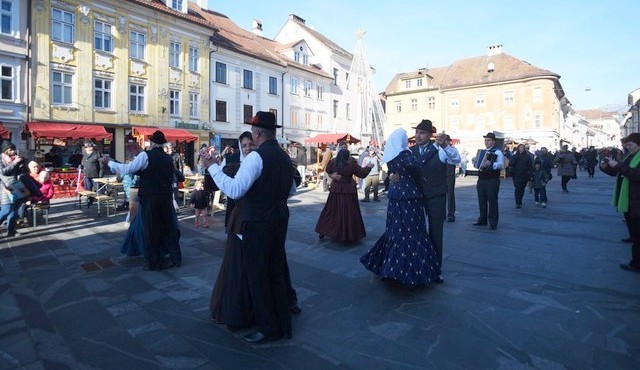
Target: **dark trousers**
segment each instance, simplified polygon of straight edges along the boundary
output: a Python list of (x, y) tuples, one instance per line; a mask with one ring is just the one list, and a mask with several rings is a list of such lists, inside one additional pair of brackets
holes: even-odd
[(447, 204), (447, 217), (455, 217), (456, 206), (455, 203), (455, 182), (456, 178), (455, 173), (451, 175), (447, 175), (446, 178), (447, 194), (446, 192)]
[(177, 265), (181, 264), (182, 258), (179, 243), (180, 233), (177, 218), (173, 204), (173, 195), (170, 193), (162, 195), (145, 195), (140, 197), (140, 216), (142, 221), (144, 244), (145, 242), (145, 255), (150, 268), (155, 269), (162, 268), (164, 256), (168, 253), (172, 263)]
[(628, 212), (623, 215), (625, 215), (625, 219), (629, 229), (631, 238), (633, 242), (632, 247), (632, 256), (631, 260), (629, 264), (634, 267), (640, 268), (640, 217), (631, 215), (632, 214)]
[(571, 180), (572, 176), (561, 176), (561, 180), (562, 190), (564, 191), (568, 191), (567, 185), (570, 180)]
[(498, 196), (500, 184), (500, 178), (489, 178), (487, 179), (478, 179), (477, 184), (477, 190), (480, 215), (478, 219), (478, 223), (487, 223), (487, 220), (491, 226), (497, 226), (499, 217), (498, 200)]
[(378, 199), (379, 180), (379, 176), (380, 175), (376, 174), (374, 175), (370, 175), (365, 178), (364, 195), (364, 199), (365, 199), (369, 200), (371, 191), (373, 191), (373, 195), (374, 199)]
[(423, 206), (424, 206), (428, 221), (428, 230), (430, 239), (438, 258), (438, 264), (442, 270), (443, 246), (443, 230), (446, 211), (446, 194), (429, 198), (423, 198)]
[(256, 221), (247, 222), (244, 226), (245, 230), (243, 236), (246, 242), (245, 254), (243, 260), (258, 330), (268, 337), (275, 337), (291, 334), (291, 318), (289, 310), (289, 293), (287, 285), (287, 277), (288, 267), (286, 262), (285, 243), (288, 219), (280, 220)]
[(544, 186), (540, 188), (534, 188), (534, 194), (535, 202), (545, 203), (547, 202), (546, 187)]
[(525, 190), (527, 184), (525, 181), (524, 183), (520, 183), (514, 184), (515, 190), (515, 201), (516, 205), (522, 205), (522, 202)]
[(594, 177), (595, 171), (595, 165), (589, 164), (587, 166), (587, 170), (589, 177)]
[[(86, 191), (94, 191), (94, 187), (93, 178), (87, 177), (85, 176), (83, 181), (83, 185)], [(87, 197), (87, 203), (89, 204), (93, 204), (94, 200), (94, 198), (92, 197)]]

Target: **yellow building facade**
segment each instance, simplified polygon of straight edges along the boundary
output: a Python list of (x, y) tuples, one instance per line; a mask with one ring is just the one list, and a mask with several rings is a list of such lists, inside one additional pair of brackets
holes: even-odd
[(117, 159), (123, 160), (125, 138), (136, 132), (133, 128), (149, 126), (189, 129), (201, 141), (208, 141), (209, 106), (208, 102), (209, 60), (209, 39), (212, 28), (188, 15), (185, 9), (177, 11), (157, 2), (137, 1), (104, 1), (84, 2), (51, 0), (47, 1), (35, 1), (32, 19), (33, 34), (32, 51), (31, 122), (46, 122), (100, 125), (113, 134), (113, 142), (105, 142)]

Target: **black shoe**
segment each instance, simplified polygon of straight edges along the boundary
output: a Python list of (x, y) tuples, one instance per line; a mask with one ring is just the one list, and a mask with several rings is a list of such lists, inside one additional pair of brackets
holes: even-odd
[(450, 222), (455, 222), (455, 216), (448, 216), (447, 221)]
[(438, 276), (435, 280), (434, 278), (434, 282), (440, 284), (444, 283), (444, 279), (440, 276)]
[(261, 343), (271, 341), (276, 341), (282, 339), (282, 336), (269, 337), (258, 331), (255, 331), (244, 336), (244, 340), (250, 343)]
[(620, 264), (619, 267), (624, 270), (633, 272), (640, 273), (640, 268), (633, 266), (629, 264)]
[(490, 228), (492, 230), (496, 230), (497, 229), (497, 225), (491, 225)]
[(376, 202), (380, 202), (380, 199), (378, 198), (374, 198), (374, 200), (372, 201)]
[(629, 243), (633, 243), (633, 241), (631, 237), (627, 237), (629, 238), (625, 238), (621, 239), (622, 242)]
[(367, 198), (366, 198), (361, 201), (362, 202), (369, 202), (371, 201)]
[(320, 236), (318, 236), (320, 240), (324, 239), (325, 235), (321, 234), (318, 235)]
[(478, 226), (486, 226), (487, 224), (486, 222), (482, 223), (484, 222), (476, 222), (471, 225)]
[(523, 207), (522, 206), (521, 204), (517, 204), (516, 207), (517, 208), (519, 209)]
[(297, 314), (301, 313), (301, 309), (298, 304), (296, 304), (294, 305), (289, 307), (289, 311), (293, 314)]

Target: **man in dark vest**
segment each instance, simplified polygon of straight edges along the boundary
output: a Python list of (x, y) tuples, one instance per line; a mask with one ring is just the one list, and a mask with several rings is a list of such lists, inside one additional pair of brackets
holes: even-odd
[[(430, 237), (438, 258), (440, 270), (442, 270), (443, 246), (443, 230), (446, 213), (446, 196), (447, 192), (446, 179), (446, 172), (447, 164), (456, 164), (460, 162), (459, 152), (446, 143), (446, 134), (442, 133), (437, 135), (434, 142), (430, 141), (436, 130), (431, 121), (424, 119), (414, 128), (416, 145), (412, 146), (411, 150), (416, 157), (421, 157), (423, 162), (420, 167), (420, 175), (417, 180), (423, 193), (423, 203), (428, 220), (428, 229)], [(441, 283), (445, 280), (440, 276), (434, 281)]]
[(258, 148), (246, 156), (234, 178), (226, 176), (219, 165), (217, 156), (206, 155), (203, 162), (208, 169), (218, 187), (228, 196), (234, 199), (244, 198), (242, 219), (243, 239), (246, 243), (245, 253), (243, 257), (245, 270), (257, 325), (257, 330), (243, 337), (247, 342), (256, 343), (291, 337), (290, 294), (288, 285), (289, 275), (285, 251), (285, 245), (289, 215), (287, 198), (297, 190), (294, 180), (294, 170), (290, 157), (278, 144), (276, 137), (276, 123), (275, 115), (270, 112), (258, 112), (250, 122), (254, 145)]
[(496, 230), (499, 216), (498, 201), (498, 196), (500, 184), (500, 173), (502, 169), (504, 160), (504, 156), (501, 150), (495, 147), (496, 137), (494, 133), (491, 132), (484, 136), (484, 140), (486, 149), (479, 151), (479, 155), (473, 159), (474, 165), (479, 169), (478, 173), (477, 190), (480, 215), (476, 223), (472, 224), (478, 226), (486, 226), (488, 222), (491, 229)]
[[(143, 267), (148, 270), (158, 270), (173, 266), (180, 267), (182, 259), (179, 243), (180, 233), (177, 218), (173, 204), (173, 189), (174, 169), (172, 157), (164, 152), (163, 145), (167, 142), (162, 131), (155, 131), (149, 139), (151, 146), (149, 150), (140, 152), (131, 162), (124, 164), (113, 161), (108, 157), (103, 157), (103, 161), (110, 169), (120, 175), (137, 173), (140, 177), (139, 184), (139, 209), (143, 227), (143, 234), (145, 253), (147, 264)], [(164, 257), (167, 252), (171, 260)]]

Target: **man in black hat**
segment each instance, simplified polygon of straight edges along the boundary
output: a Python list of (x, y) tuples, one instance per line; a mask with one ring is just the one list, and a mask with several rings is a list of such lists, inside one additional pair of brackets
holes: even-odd
[(503, 165), (504, 156), (501, 150), (495, 147), (496, 137), (494, 133), (490, 132), (484, 136), (486, 150), (480, 150), (478, 156), (472, 159), (478, 171), (477, 191), (480, 215), (477, 221), (472, 225), (481, 226), (486, 226), (488, 222), (491, 229), (496, 230), (499, 216), (498, 201), (498, 196), (500, 184), (500, 175)]
[[(108, 157), (102, 157), (103, 162), (113, 171), (121, 175), (139, 173), (139, 209), (143, 227), (144, 250), (147, 263), (144, 268), (148, 270), (158, 270), (173, 266), (180, 267), (182, 259), (179, 243), (180, 233), (177, 218), (173, 204), (173, 198), (172, 185), (174, 177), (174, 169), (172, 157), (164, 152), (163, 145), (167, 142), (162, 131), (155, 131), (150, 138), (151, 146), (149, 150), (140, 152), (132, 161), (126, 164), (114, 162)], [(168, 252), (170, 261), (164, 257)]]
[[(455, 191), (456, 169), (456, 165), (448, 162), (446, 172), (447, 196), (447, 222), (455, 222), (455, 213), (456, 209), (455, 198)], [(446, 140), (447, 146), (453, 150), (460, 155), (457, 149), (451, 145), (452, 141), (450, 135), (446, 135)]]
[[(431, 139), (436, 130), (430, 120), (424, 119), (414, 128), (416, 145), (411, 147), (411, 151), (421, 162), (420, 175), (417, 180), (423, 195), (423, 204), (428, 220), (428, 229), (430, 238), (437, 255), (440, 271), (442, 270), (443, 246), (443, 231), (446, 212), (447, 187), (446, 176), (447, 165), (457, 165), (460, 161), (460, 156), (457, 150), (449, 145), (446, 139), (446, 134), (442, 133), (438, 134), (432, 143)], [(440, 275), (436, 281), (441, 284), (444, 280)]]
[[(83, 144), (85, 152), (82, 158), (81, 163), (84, 176), (84, 180), (83, 185), (86, 190), (92, 191), (94, 188), (94, 184), (93, 179), (101, 177), (100, 154), (96, 151), (94, 142), (88, 141)], [(94, 202), (94, 197), (87, 197), (87, 207), (90, 207)]]
[(244, 158), (235, 177), (229, 177), (222, 172), (217, 156), (203, 155), (203, 161), (218, 187), (228, 196), (234, 199), (244, 198), (244, 209), (241, 217), (244, 231), (242, 238), (246, 245), (244, 260), (246, 273), (257, 326), (257, 330), (245, 336), (245, 340), (252, 343), (276, 340), (292, 335), (290, 310), (299, 312), (294, 292), (290, 286), (290, 280), (285, 251), (285, 245), (289, 215), (287, 200), (290, 195), (295, 193), (297, 185), (294, 181), (294, 169), (290, 157), (278, 144), (276, 137), (276, 123), (275, 115), (270, 112), (258, 112), (250, 122), (253, 141), (258, 148)]

